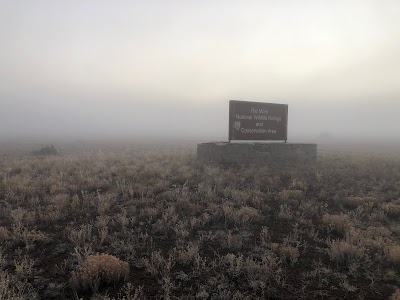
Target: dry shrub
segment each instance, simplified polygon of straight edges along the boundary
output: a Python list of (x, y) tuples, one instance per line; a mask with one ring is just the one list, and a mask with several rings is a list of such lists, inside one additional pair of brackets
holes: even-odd
[(374, 209), (368, 216), (369, 222), (374, 223), (384, 223), (388, 221), (387, 218), (387, 217), (384, 211), (378, 209)]
[(331, 260), (338, 262), (345, 263), (352, 261), (357, 260), (365, 256), (365, 250), (361, 248), (351, 244), (345, 241), (335, 240), (336, 241), (331, 241), (329, 244), (328, 255), (330, 256)]
[(396, 290), (391, 296), (389, 299), (390, 300), (400, 300), (400, 289), (396, 289)]
[(249, 191), (242, 191), (234, 189), (226, 189), (225, 188), (224, 193), (226, 193), (226, 190), (230, 190), (230, 195), (235, 203), (239, 203), (243, 204), (245, 203), (248, 198), (249, 200), (250, 195)]
[(188, 237), (190, 233), (190, 229), (188, 227), (188, 222), (178, 221), (178, 222), (174, 228), (173, 229), (176, 235), (179, 240), (184, 240)]
[(189, 264), (191, 262), (195, 259), (195, 257), (199, 255), (199, 246), (194, 244), (188, 244), (184, 249), (178, 250), (177, 251), (176, 260), (181, 263), (185, 264)]
[(293, 265), (297, 262), (300, 255), (298, 248), (285, 243), (284, 244), (272, 243), (271, 248), (282, 260), (285, 260), (289, 262)]
[(371, 238), (377, 238), (384, 237), (388, 238), (392, 235), (392, 231), (389, 229), (385, 227), (381, 226), (377, 227), (375, 226), (371, 226), (367, 228), (367, 236)]
[(33, 267), (35, 263), (33, 259), (27, 256), (26, 256), (19, 260), (14, 260), (15, 270), (15, 274), (16, 274), (18, 278), (25, 278), (31, 276), (33, 273)]
[(278, 218), (284, 220), (292, 220), (294, 217), (295, 213), (291, 208), (291, 207), (286, 204), (281, 204), (279, 207), (279, 211), (277, 215)]
[(35, 211), (28, 211), (25, 216), (25, 220), (24, 218), (25, 223), (29, 225), (33, 225), (35, 224), (37, 219), (37, 215)]
[(17, 300), (29, 299), (33, 300), (35, 299), (39, 299), (39, 297), (30, 284), (26, 281), (20, 281), (6, 271), (0, 271), (0, 300), (10, 299)]
[(307, 189), (307, 183), (301, 180), (297, 180), (295, 179), (291, 185), (290, 187), (294, 190), (306, 191)]
[(73, 211), (78, 211), (81, 207), (82, 206), (81, 201), (79, 198), (79, 196), (75, 194), (76, 195), (72, 196), (71, 203), (71, 207)]
[(392, 245), (394, 246), (388, 246), (386, 251), (387, 255), (388, 258), (390, 262), (396, 265), (400, 265), (400, 246), (396, 245)]
[(50, 203), (54, 206), (55, 209), (64, 211), (68, 209), (70, 204), (69, 194), (57, 194), (50, 199)]
[(392, 203), (383, 203), (381, 207), (382, 209), (389, 218), (399, 218), (400, 216), (400, 205), (399, 205)]
[(154, 276), (160, 274), (169, 274), (171, 269), (175, 264), (175, 259), (176, 258), (171, 255), (168, 256), (168, 258), (164, 258), (161, 253), (161, 251), (154, 251), (149, 258), (145, 258), (143, 259), (143, 263), (147, 271), (153, 275)]
[(11, 211), (10, 215), (15, 224), (22, 224), (23, 221), (27, 212), (27, 210), (23, 208), (19, 207), (18, 208)]
[(16, 241), (20, 241), (24, 243), (28, 248), (33, 246), (35, 242), (40, 241), (44, 241), (48, 240), (48, 236), (45, 234), (35, 229), (30, 230), (26, 227), (22, 226), (14, 226), (12, 229), (12, 239)]
[(304, 194), (302, 190), (284, 190), (280, 192), (279, 191), (278, 198), (281, 200), (289, 204), (293, 205), (303, 199), (303, 196)]
[(246, 238), (246, 236), (239, 233), (240, 234), (232, 234), (232, 230), (228, 230), (227, 234), (222, 234), (221, 239), (221, 246), (226, 249), (233, 250), (239, 250), (242, 248), (244, 239)]
[(341, 202), (343, 205), (345, 207), (349, 209), (353, 209), (364, 203), (368, 202), (372, 202), (374, 199), (370, 197), (356, 197), (350, 196), (352, 197), (345, 197), (345, 198), (341, 200)]
[(399, 235), (400, 237), (400, 224), (394, 224), (390, 226), (390, 227), (391, 233), (392, 231), (395, 235)]
[(238, 209), (236, 209), (233, 207), (229, 205), (223, 205), (222, 209), (226, 220), (234, 223), (235, 224), (244, 226), (247, 225), (252, 222), (256, 222), (260, 221), (262, 217), (259, 211), (255, 208), (247, 206), (243, 206)]
[(276, 290), (280, 286), (286, 285), (285, 281), (284, 270), (282, 266), (282, 262), (274, 253), (269, 253), (262, 257), (261, 261), (249, 258), (246, 258), (244, 265), (244, 269), (247, 277), (249, 281), (249, 285), (254, 289), (261, 289), (266, 291), (271, 296), (275, 294)]
[(74, 245), (79, 246), (84, 246), (84, 245), (92, 243), (94, 239), (94, 237), (92, 233), (94, 227), (90, 224), (82, 224), (79, 229), (76, 229), (69, 227), (66, 228), (67, 235), (70, 240)]
[(42, 220), (46, 222), (47, 224), (51, 224), (56, 222), (60, 220), (64, 217), (64, 210), (60, 210), (55, 207), (56, 206), (50, 205), (45, 208), (45, 209), (41, 214), (41, 216)]
[(261, 215), (259, 211), (255, 208), (247, 206), (243, 206), (239, 209), (238, 214), (242, 224), (244, 224), (252, 222), (256, 222), (260, 220), (261, 219)]
[(331, 229), (335, 230), (341, 233), (345, 233), (350, 227), (350, 223), (349, 216), (344, 214), (337, 215), (325, 214), (324, 214), (321, 221)]
[(322, 204), (312, 200), (306, 199), (305, 199), (300, 202), (298, 207), (298, 211), (304, 213), (304, 215), (308, 217), (308, 219), (313, 217), (316, 215), (320, 214), (323, 209), (323, 205)]
[(364, 247), (369, 250), (383, 254), (384, 249), (386, 249), (387, 242), (390, 242), (390, 237), (392, 233), (390, 230), (384, 227), (368, 227), (366, 231), (364, 230), (355, 230), (351, 229), (346, 235), (346, 241), (352, 244), (358, 245), (360, 247)]
[(94, 291), (96, 291), (101, 283), (111, 284), (109, 283), (116, 283), (123, 280), (126, 280), (129, 274), (129, 267), (128, 263), (122, 261), (114, 256), (107, 254), (99, 254), (97, 255), (91, 255), (78, 267), (77, 271), (73, 272), (70, 281), (72, 286), (76, 289), (81, 288), (85, 289), (90, 288)]
[(262, 227), (260, 233), (260, 241), (261, 245), (266, 246), (268, 243), (270, 239), (270, 234), (268, 228), (269, 227), (263, 226)]
[(221, 259), (221, 263), (226, 267), (226, 272), (232, 276), (234, 277), (238, 277), (245, 272), (245, 259), (242, 254), (237, 255), (230, 253), (220, 258)]
[(98, 192), (97, 199), (98, 197), (97, 207), (97, 211), (100, 216), (103, 216), (107, 214), (110, 209), (110, 208), (113, 203), (115, 196), (115, 195), (108, 193), (110, 194), (106, 194), (100, 195)]
[(2, 226), (0, 226), (0, 240), (6, 240), (10, 239), (10, 235), (8, 229), (6, 227)]

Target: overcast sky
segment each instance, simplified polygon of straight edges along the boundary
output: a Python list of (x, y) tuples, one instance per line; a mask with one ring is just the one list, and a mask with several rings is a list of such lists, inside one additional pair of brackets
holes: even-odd
[(322, 132), (330, 132), (336, 136), (375, 136), (400, 137), (400, 0), (289, 1), (240, 1), (228, 0), (176, 1), (170, 0), (122, 1), (78, 0), (62, 1), (0, 0), (0, 136), (53, 136), (82, 137), (118, 135), (151, 135), (198, 136), (227, 139), (228, 117), (228, 100), (233, 99), (282, 103), (289, 104), (289, 138), (298, 135), (317, 136)]

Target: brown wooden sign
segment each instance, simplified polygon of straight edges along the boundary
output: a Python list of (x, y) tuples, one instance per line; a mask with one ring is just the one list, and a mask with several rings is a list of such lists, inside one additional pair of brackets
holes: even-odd
[(287, 140), (288, 109), (288, 105), (284, 104), (253, 102), (231, 100), (229, 103), (229, 140)]

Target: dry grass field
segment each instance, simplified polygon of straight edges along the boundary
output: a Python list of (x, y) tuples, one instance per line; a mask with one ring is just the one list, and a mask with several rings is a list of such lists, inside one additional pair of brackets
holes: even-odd
[(383, 156), (321, 153), (316, 165), (279, 168), (260, 165), (242, 166), (238, 165), (228, 166), (208, 165), (196, 161), (194, 146), (174, 148), (154, 146), (99, 150), (86, 148), (82, 151), (60, 151), (59, 155), (34, 155), (22, 150), (13, 155), (2, 153), (0, 157), (0, 299), (256, 299), (400, 299), (400, 160)]

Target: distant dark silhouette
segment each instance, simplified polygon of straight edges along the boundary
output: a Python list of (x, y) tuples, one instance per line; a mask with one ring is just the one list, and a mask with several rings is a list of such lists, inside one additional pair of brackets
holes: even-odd
[(32, 154), (37, 155), (58, 155), (58, 152), (54, 146), (55, 145), (49, 145), (51, 146), (46, 146), (41, 148), (41, 149), (33, 151)]

